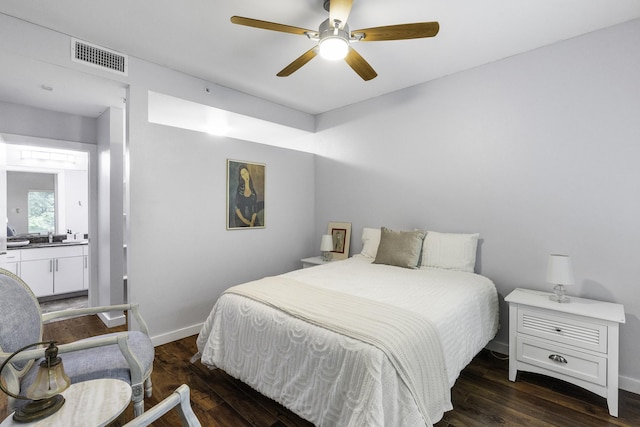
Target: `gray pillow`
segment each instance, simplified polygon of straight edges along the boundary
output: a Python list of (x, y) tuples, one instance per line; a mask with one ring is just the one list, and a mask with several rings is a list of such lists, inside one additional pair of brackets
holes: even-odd
[(420, 260), (421, 253), (425, 232), (419, 230), (413, 231), (395, 231), (382, 226), (380, 242), (374, 262), (374, 264), (383, 264), (407, 268), (417, 268)]

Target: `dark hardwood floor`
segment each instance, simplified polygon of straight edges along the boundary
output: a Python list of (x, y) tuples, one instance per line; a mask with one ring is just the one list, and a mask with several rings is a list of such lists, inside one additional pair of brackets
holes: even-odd
[[(619, 418), (609, 417), (605, 399), (566, 383), (535, 374), (520, 373), (516, 382), (508, 381), (508, 361), (497, 358), (488, 351), (482, 351), (461, 374), (452, 391), (454, 409), (446, 414), (436, 427), (488, 426), (629, 426), (640, 426), (640, 396), (620, 390)], [(307, 427), (311, 424), (220, 370), (211, 371), (198, 362), (192, 364), (188, 361), (196, 351), (195, 340), (194, 336), (157, 347), (153, 375), (153, 397), (146, 400), (145, 407), (149, 408), (167, 396), (182, 383), (188, 384), (191, 390), (192, 406), (202, 425), (208, 427), (226, 426), (231, 427), (255, 426), (260, 427)], [(45, 326), (45, 338), (66, 342), (94, 335), (115, 331), (122, 328), (107, 330), (94, 315), (52, 323)], [(160, 427), (172, 427), (180, 425), (177, 415), (173, 411), (152, 425)], [(133, 417), (131, 405), (111, 426), (119, 427)], [(0, 398), (0, 420), (7, 416), (5, 395)]]

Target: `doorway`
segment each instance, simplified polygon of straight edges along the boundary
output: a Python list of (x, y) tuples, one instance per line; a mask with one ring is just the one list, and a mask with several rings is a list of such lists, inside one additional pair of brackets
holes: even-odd
[[(7, 243), (9, 253), (15, 261), (10, 268), (28, 283), (40, 301), (44, 312), (65, 307), (69, 304), (74, 307), (88, 306), (92, 281), (91, 266), (96, 264), (92, 259), (89, 247), (90, 224), (96, 220), (91, 218), (89, 190), (91, 182), (90, 157), (95, 155), (95, 147), (85, 144), (9, 135), (2, 135), (5, 142)], [(69, 268), (51, 271), (44, 266), (41, 272), (40, 267), (50, 261), (39, 259), (40, 253), (45, 257), (54, 257), (56, 265), (65, 265)], [(49, 310), (49, 305), (55, 300), (55, 306)]]

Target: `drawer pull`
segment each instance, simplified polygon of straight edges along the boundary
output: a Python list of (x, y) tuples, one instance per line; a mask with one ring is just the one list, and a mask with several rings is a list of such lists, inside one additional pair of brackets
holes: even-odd
[(559, 333), (562, 332), (562, 329), (557, 327), (555, 327), (555, 331)]
[(550, 356), (549, 354), (549, 359), (550, 359), (555, 362), (566, 364), (568, 363), (566, 359), (563, 356), (555, 354), (551, 354)]

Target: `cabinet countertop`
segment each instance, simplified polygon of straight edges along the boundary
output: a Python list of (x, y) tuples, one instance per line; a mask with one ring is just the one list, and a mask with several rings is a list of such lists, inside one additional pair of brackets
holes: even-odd
[(39, 248), (60, 247), (74, 246), (81, 245), (88, 245), (88, 240), (77, 240), (79, 241), (74, 241), (66, 243), (66, 242), (41, 243), (31, 243), (27, 245), (21, 246), (11, 247), (7, 247), (7, 251), (19, 250)]

